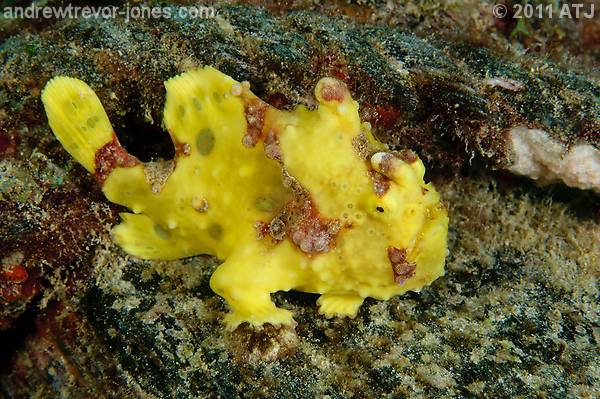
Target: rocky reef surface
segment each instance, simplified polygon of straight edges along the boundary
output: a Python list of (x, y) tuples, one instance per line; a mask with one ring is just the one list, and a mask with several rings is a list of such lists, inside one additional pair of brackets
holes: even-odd
[[(600, 206), (598, 194), (600, 127), (598, 20), (519, 21), (492, 17), (492, 2), (467, 1), (459, 7), (447, 1), (314, 3), (298, 1), (283, 5), (215, 4), (217, 17), (157, 19), (92, 18), (33, 20), (0, 18), (0, 397), (287, 397), (291, 398), (410, 397), (523, 397), (590, 398), (600, 396), (599, 344)], [(86, 81), (99, 95), (123, 145), (143, 161), (173, 158), (174, 150), (161, 126), (164, 93), (163, 80), (200, 65), (211, 65), (239, 80), (249, 80), (255, 93), (277, 107), (290, 108), (298, 104), (314, 105), (311, 89), (322, 76), (333, 76), (346, 82), (378, 137), (396, 149), (411, 148), (419, 153), (450, 211), (450, 237), (446, 276), (420, 292), (404, 295), (385, 302), (368, 300), (355, 319), (326, 319), (318, 315), (314, 295), (292, 292), (275, 294), (277, 305), (293, 310), (298, 324), (294, 330), (267, 326), (259, 330), (242, 327), (230, 334), (223, 328), (224, 302), (208, 288), (208, 279), (219, 260), (203, 256), (168, 262), (142, 261), (126, 254), (109, 239), (121, 208), (106, 201), (95, 181), (68, 156), (49, 130), (40, 100), (40, 91), (51, 76), (70, 75)], [(535, 137), (519, 147), (514, 138)], [(540, 186), (520, 173), (553, 185)], [(574, 165), (562, 162), (576, 154)], [(3, 7), (21, 2), (2, 2)]]

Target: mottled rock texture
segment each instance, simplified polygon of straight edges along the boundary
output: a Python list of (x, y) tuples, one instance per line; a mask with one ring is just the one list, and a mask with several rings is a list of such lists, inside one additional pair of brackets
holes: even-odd
[[(0, 324), (0, 397), (287, 397), (291, 398), (410, 397), (518, 397), (589, 398), (600, 396), (598, 279), (600, 266), (600, 202), (597, 194), (556, 185), (539, 188), (530, 180), (509, 174), (512, 152), (507, 132), (516, 125), (541, 130), (566, 149), (581, 144), (598, 148), (600, 137), (597, 20), (525, 21), (524, 30), (513, 20), (493, 20), (491, 2), (467, 1), (459, 7), (447, 1), (314, 3), (299, 1), (266, 7), (218, 4), (219, 18), (160, 20), (86, 19), (38, 21), (0, 20)], [(275, 295), (277, 304), (293, 310), (299, 323), (294, 331), (267, 326), (259, 331), (243, 327), (231, 334), (223, 330), (224, 302), (208, 288), (208, 278), (219, 260), (201, 256), (173, 262), (147, 262), (128, 256), (111, 242), (109, 230), (118, 220), (119, 208), (106, 202), (92, 178), (65, 153), (48, 128), (38, 95), (49, 78), (60, 73), (84, 79), (98, 93), (124, 146), (143, 160), (170, 158), (174, 152), (161, 125), (165, 78), (206, 63), (238, 79), (250, 81), (255, 92), (275, 106), (314, 105), (311, 89), (323, 75), (345, 80), (380, 138), (396, 148), (411, 147), (420, 154), (450, 210), (450, 237), (447, 275), (419, 293), (408, 294), (386, 302), (368, 301), (355, 320), (318, 317), (314, 296), (292, 292)]]

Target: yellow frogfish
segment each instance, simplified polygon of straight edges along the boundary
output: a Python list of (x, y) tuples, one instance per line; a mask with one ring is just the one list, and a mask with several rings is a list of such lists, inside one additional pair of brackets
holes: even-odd
[(210, 286), (231, 308), (224, 321), (230, 330), (245, 322), (258, 327), (264, 323), (294, 325), (291, 311), (275, 306), (269, 294), (290, 289), (319, 294), (319, 312), (327, 317), (355, 316), (365, 297), (384, 300), (407, 291), (418, 291), (443, 274), (447, 249), (448, 213), (433, 185), (424, 181), (424, 164), (411, 150), (392, 151), (374, 138), (369, 124), (360, 120), (357, 102), (353, 100), (344, 82), (331, 78), (320, 79), (314, 91), (317, 105), (314, 110), (302, 105), (291, 111), (280, 110), (264, 102), (251, 92), (247, 81), (241, 83), (209, 66), (183, 73), (166, 81), (164, 124), (175, 146), (174, 160), (143, 163), (121, 147), (99, 98), (85, 82), (71, 77), (54, 77), (44, 88), (42, 99), (51, 129), (67, 151), (98, 180), (107, 199), (130, 209), (113, 230), (113, 239), (127, 253), (145, 259), (176, 259), (209, 253), (223, 260), (211, 277)]

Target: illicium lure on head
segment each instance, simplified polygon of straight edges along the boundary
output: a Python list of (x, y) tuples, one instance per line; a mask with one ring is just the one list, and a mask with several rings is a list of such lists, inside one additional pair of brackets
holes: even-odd
[(133, 210), (122, 214), (122, 222), (112, 230), (115, 241), (128, 253), (146, 259), (174, 259), (210, 253), (224, 260), (210, 279), (213, 291), (225, 298), (231, 309), (225, 320), (230, 329), (246, 321), (253, 325), (294, 323), (291, 312), (274, 306), (269, 294), (281, 290), (296, 290), (320, 294), (318, 311), (326, 316), (354, 316), (366, 296), (384, 300), (410, 290), (417, 291), (443, 274), (447, 245), (448, 215), (433, 184), (423, 182), (424, 164), (412, 151), (392, 152), (372, 136), (369, 124), (360, 122), (358, 106), (343, 83), (330, 77), (321, 79), (314, 90), (319, 107), (312, 111), (301, 105), (292, 111), (277, 110), (251, 93), (247, 82), (240, 83), (210, 66), (181, 74), (166, 81), (164, 123), (176, 148), (175, 159), (162, 164), (141, 162), (122, 147), (96, 94), (82, 81), (67, 77), (55, 77), (41, 94), (51, 129), (68, 152), (97, 178), (107, 199)]

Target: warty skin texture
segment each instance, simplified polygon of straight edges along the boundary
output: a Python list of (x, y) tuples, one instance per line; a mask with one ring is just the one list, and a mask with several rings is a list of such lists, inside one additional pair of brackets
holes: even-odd
[(292, 111), (281, 111), (259, 100), (245, 83), (240, 83), (210, 67), (184, 73), (165, 82), (167, 93), (163, 120), (176, 148), (175, 160), (162, 163), (142, 163), (121, 148), (99, 99), (85, 83), (73, 78), (59, 77), (50, 81), (41, 95), (51, 128), (68, 152), (97, 177), (107, 198), (134, 211), (122, 214), (122, 223), (113, 229), (114, 240), (128, 253), (146, 259), (174, 259), (209, 253), (224, 260), (210, 279), (213, 291), (225, 298), (231, 309), (224, 321), (230, 329), (246, 321), (253, 325), (294, 323), (291, 313), (272, 304), (270, 293), (292, 289), (320, 294), (318, 311), (328, 317), (355, 315), (366, 296), (384, 300), (410, 290), (417, 291), (443, 274), (447, 245), (448, 214), (432, 184), (423, 182), (424, 165), (413, 152), (393, 153), (374, 139), (368, 124), (360, 122), (358, 106), (342, 82), (329, 78), (320, 80), (314, 91), (319, 106), (314, 110), (301, 106)]

